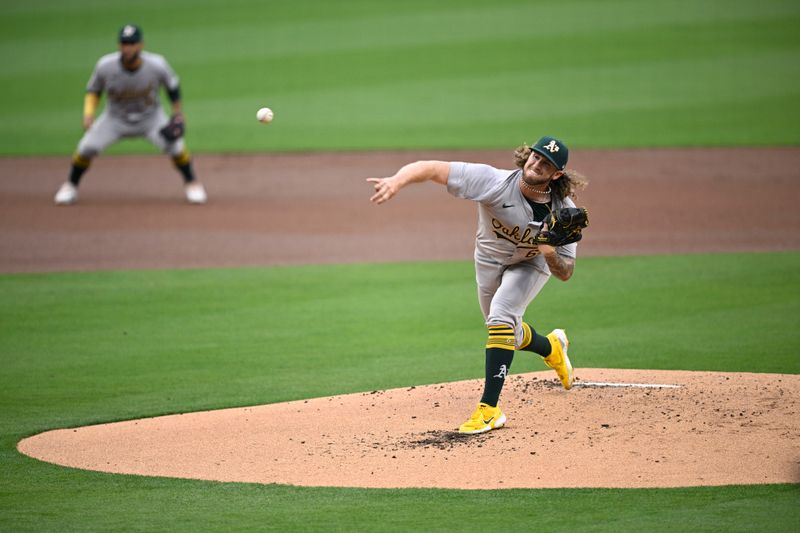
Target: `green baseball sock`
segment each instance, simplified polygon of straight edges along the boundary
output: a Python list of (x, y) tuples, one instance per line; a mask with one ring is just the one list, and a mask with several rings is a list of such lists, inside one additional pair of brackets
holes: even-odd
[(505, 348), (491, 347), (486, 347), (485, 372), (485, 383), (483, 395), (480, 401), (493, 407), (497, 406), (500, 394), (504, 384), (505, 378), (508, 374), (514, 355), (514, 351)]
[[(549, 339), (546, 337), (539, 334), (530, 326), (531, 339), (528, 344), (520, 348), (521, 350), (534, 352), (543, 357), (549, 356), (552, 351), (552, 347)], [(529, 327), (526, 323), (522, 328)]]
[(76, 153), (73, 155), (71, 168), (69, 177), (69, 181), (75, 186), (78, 186), (84, 173), (87, 171), (91, 163), (91, 159), (82, 157)]
[(183, 177), (185, 183), (190, 183), (194, 181), (195, 177), (193, 171), (191, 162), (183, 164), (178, 165), (178, 164), (175, 165)]

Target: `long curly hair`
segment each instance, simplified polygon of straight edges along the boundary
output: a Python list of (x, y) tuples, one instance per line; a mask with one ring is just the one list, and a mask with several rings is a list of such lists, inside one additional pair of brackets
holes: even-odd
[[(575, 199), (577, 198), (577, 192), (584, 189), (588, 184), (589, 180), (585, 176), (578, 172), (571, 169), (566, 169), (562, 177), (556, 180), (550, 182), (550, 186), (553, 194), (561, 201), (568, 197)], [(524, 144), (515, 149), (514, 154), (515, 163), (518, 168), (523, 169), (532, 151), (531, 147), (526, 144)]]

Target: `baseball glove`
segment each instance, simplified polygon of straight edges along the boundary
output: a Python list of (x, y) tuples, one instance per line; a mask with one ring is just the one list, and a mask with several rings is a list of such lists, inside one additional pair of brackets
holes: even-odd
[(164, 127), (159, 130), (160, 134), (169, 142), (173, 142), (182, 137), (185, 133), (185, 123), (182, 114), (173, 114), (169, 122)]
[(543, 223), (542, 227), (534, 238), (535, 244), (543, 244), (553, 246), (561, 246), (579, 241), (582, 237), (582, 229), (588, 226), (588, 211), (584, 208), (570, 207), (566, 207), (550, 213)]

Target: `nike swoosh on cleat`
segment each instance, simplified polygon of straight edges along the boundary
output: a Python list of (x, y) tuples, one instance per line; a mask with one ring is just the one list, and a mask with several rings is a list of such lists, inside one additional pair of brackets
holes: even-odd
[(484, 420), (485, 425), (486, 424), (489, 424), (495, 417), (494, 416), (487, 420)]

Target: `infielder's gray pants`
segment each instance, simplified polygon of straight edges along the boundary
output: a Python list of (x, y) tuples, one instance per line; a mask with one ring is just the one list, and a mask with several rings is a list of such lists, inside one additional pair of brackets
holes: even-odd
[(180, 155), (184, 149), (183, 137), (169, 144), (158, 131), (167, 124), (169, 119), (162, 108), (156, 113), (137, 122), (128, 122), (112, 116), (104, 111), (85, 133), (79, 142), (77, 152), (83, 158), (90, 159), (101, 153), (107, 148), (123, 138), (144, 137), (161, 151), (174, 157)]
[(528, 306), (544, 286), (550, 277), (550, 273), (545, 273), (533, 266), (528, 262), (519, 263), (508, 266), (499, 264), (490, 259), (484, 258), (476, 254), (475, 259), (476, 278), (480, 305), (487, 325), (506, 325), (514, 328), (515, 333), (516, 345), (519, 346), (523, 339), (522, 318)]

